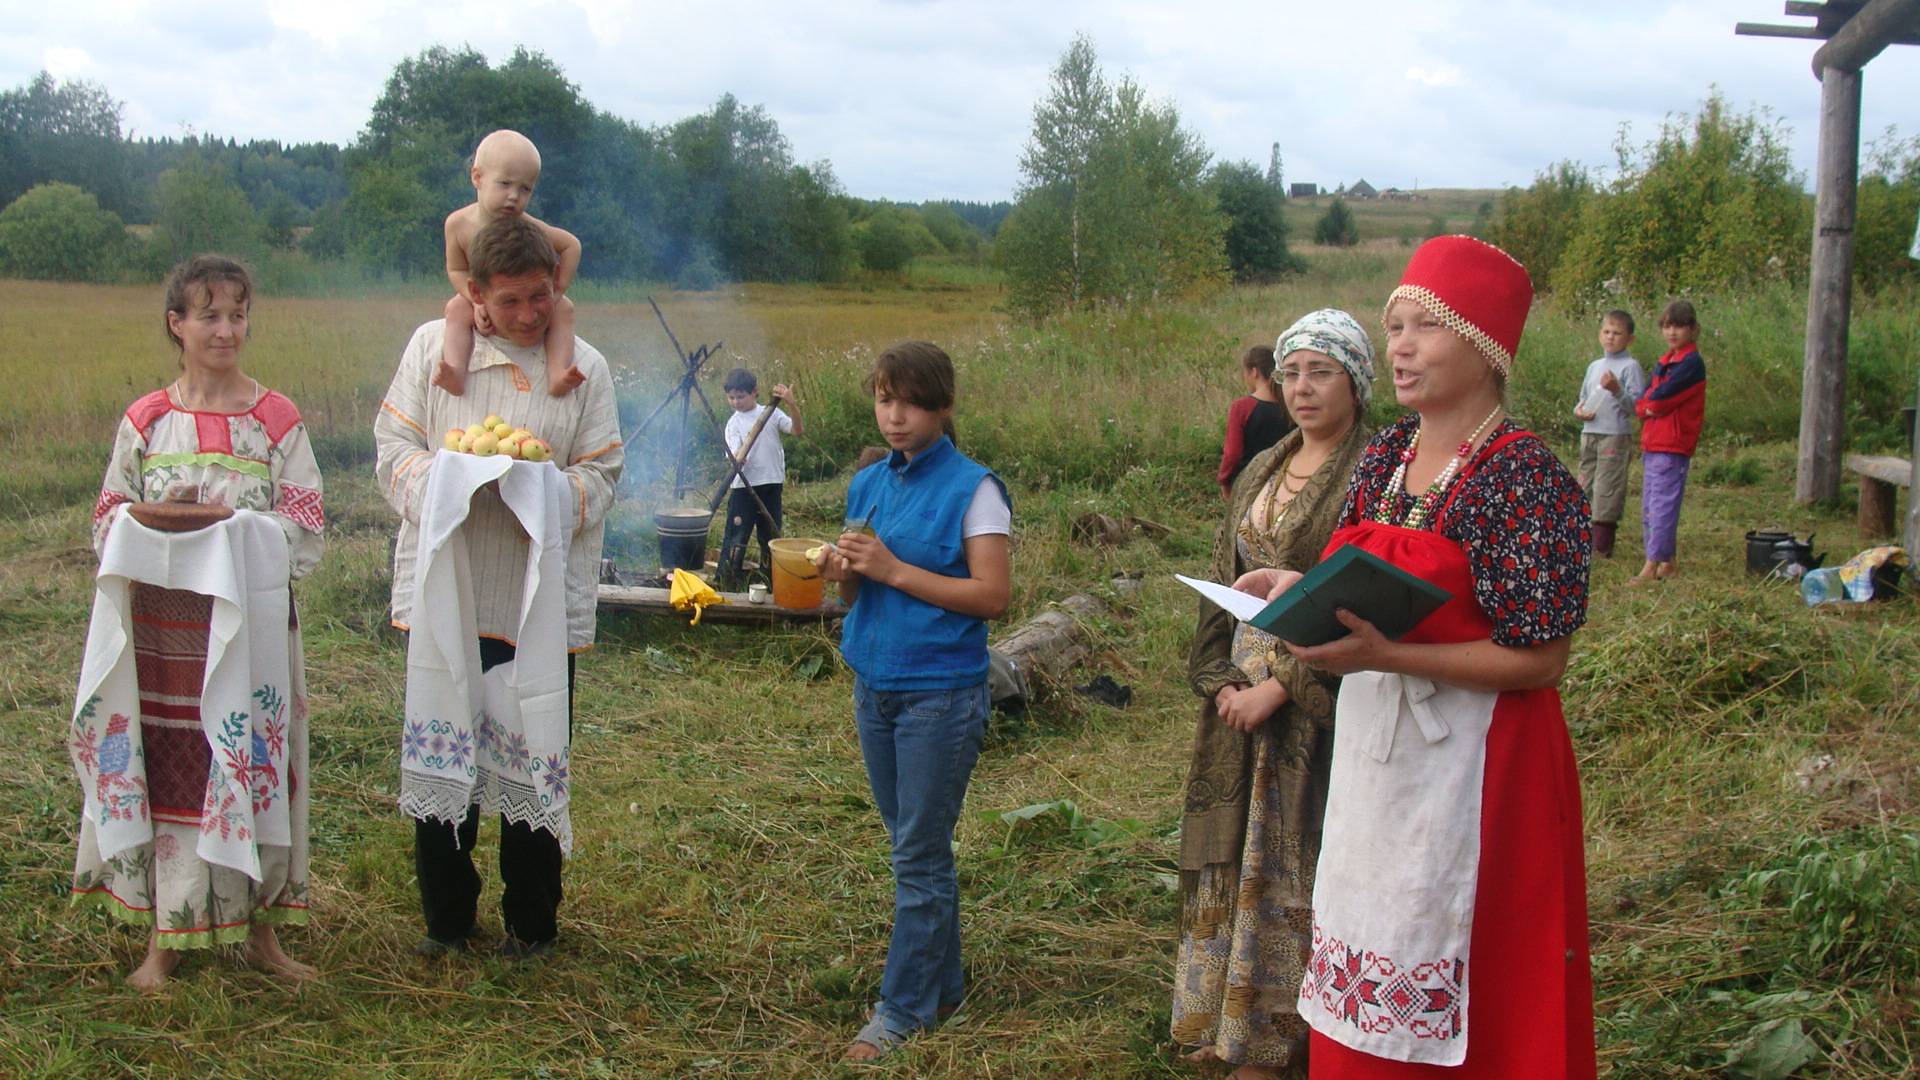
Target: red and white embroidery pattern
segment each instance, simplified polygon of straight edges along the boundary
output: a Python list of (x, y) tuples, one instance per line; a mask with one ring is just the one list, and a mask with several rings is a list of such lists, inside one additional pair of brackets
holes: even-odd
[(93, 522), (98, 523), (118, 504), (130, 502), (130, 497), (123, 493), (104, 489), (100, 492), (92, 517)]
[(1342, 941), (1327, 936), (1316, 921), (1313, 953), (1300, 992), (1303, 1006), (1319, 1008), (1371, 1035), (1402, 1031), (1416, 1039), (1443, 1041), (1461, 1037), (1464, 1028), (1461, 1007), (1466, 961), (1460, 958), (1425, 961), (1409, 965), (1369, 952), (1356, 951)]
[(321, 492), (282, 481), (279, 486), (277, 503), (273, 510), (310, 532), (319, 533), (324, 530), (324, 512)]

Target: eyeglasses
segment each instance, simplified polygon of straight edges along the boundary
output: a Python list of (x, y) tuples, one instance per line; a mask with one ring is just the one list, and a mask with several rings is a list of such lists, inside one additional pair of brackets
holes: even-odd
[(1344, 368), (1334, 367), (1317, 367), (1302, 369), (1282, 367), (1278, 373), (1278, 379), (1284, 385), (1292, 385), (1304, 378), (1309, 385), (1321, 388), (1327, 387), (1346, 374)]

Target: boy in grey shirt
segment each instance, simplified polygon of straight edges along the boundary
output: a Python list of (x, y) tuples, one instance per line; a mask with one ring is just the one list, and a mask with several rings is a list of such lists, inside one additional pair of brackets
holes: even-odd
[(1617, 309), (1608, 311), (1601, 320), (1599, 339), (1605, 355), (1589, 364), (1573, 414), (1583, 421), (1578, 476), (1592, 509), (1592, 550), (1596, 556), (1611, 557), (1619, 519), (1623, 513), (1630, 465), (1635, 448), (1632, 425), (1635, 401), (1647, 386), (1643, 368), (1628, 352), (1634, 337), (1634, 321), (1628, 312)]

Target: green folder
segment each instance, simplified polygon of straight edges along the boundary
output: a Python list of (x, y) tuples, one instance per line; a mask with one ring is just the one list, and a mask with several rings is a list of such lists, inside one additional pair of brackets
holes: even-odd
[(1395, 566), (1373, 554), (1348, 543), (1311, 570), (1251, 620), (1249, 624), (1280, 639), (1301, 646), (1315, 646), (1346, 636), (1350, 631), (1336, 619), (1335, 610), (1343, 607), (1376, 626), (1386, 637), (1397, 640), (1452, 597), (1449, 592)]

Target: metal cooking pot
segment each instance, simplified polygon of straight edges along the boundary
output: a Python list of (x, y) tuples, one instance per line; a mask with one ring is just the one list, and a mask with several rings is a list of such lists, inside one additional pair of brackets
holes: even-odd
[(1748, 572), (1763, 575), (1771, 572), (1776, 562), (1775, 548), (1780, 542), (1792, 540), (1791, 534), (1783, 531), (1769, 530), (1755, 530), (1745, 533), (1746, 549), (1746, 568)]
[(1772, 571), (1785, 577), (1797, 579), (1809, 571), (1818, 568), (1824, 563), (1825, 553), (1815, 556), (1811, 547), (1817, 534), (1810, 534), (1806, 542), (1797, 541), (1790, 536), (1775, 543), (1772, 550)]
[(654, 515), (661, 556), (661, 564), (664, 571), (679, 568), (698, 572), (704, 567), (707, 541), (713, 512), (705, 509), (673, 509), (657, 511)]

